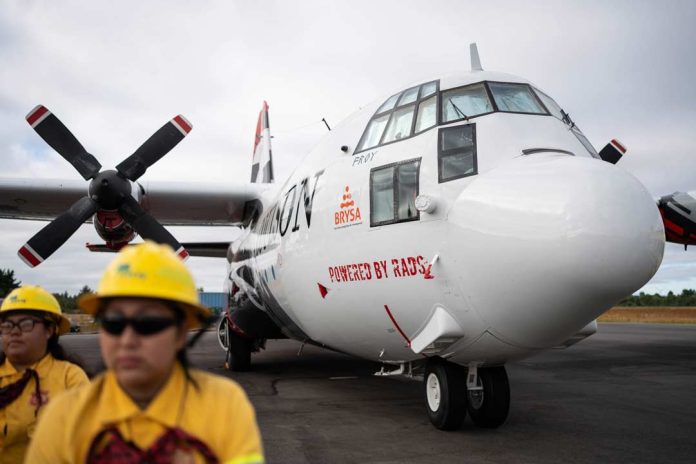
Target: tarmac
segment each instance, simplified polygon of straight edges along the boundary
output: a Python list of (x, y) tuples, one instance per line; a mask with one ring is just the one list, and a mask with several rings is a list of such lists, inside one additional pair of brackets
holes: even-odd
[[(496, 430), (477, 429), (467, 418), (462, 429), (446, 433), (433, 428), (426, 416), (421, 383), (407, 378), (380, 378), (373, 376), (379, 364), (306, 345), (299, 356), (300, 343), (288, 340), (268, 341), (266, 350), (252, 356), (253, 372), (234, 373), (223, 370), (224, 355), (212, 331), (204, 335), (190, 355), (195, 366), (234, 379), (244, 387), (256, 409), (268, 463), (561, 463), (696, 463), (696, 325), (620, 324), (600, 324), (598, 333), (566, 350), (552, 350), (506, 366), (511, 386), (511, 409), (506, 423)], [(68, 335), (60, 339), (65, 347), (80, 355), (91, 369), (100, 366), (97, 336), (93, 334)]]

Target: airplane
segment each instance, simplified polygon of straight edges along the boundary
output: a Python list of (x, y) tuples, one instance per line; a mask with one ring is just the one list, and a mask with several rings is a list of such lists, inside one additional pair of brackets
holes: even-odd
[[(404, 375), (421, 381), (428, 418), (437, 429), (459, 429), (468, 413), (476, 427), (493, 428), (503, 424), (510, 410), (510, 388), (505, 364), (551, 348), (570, 346), (597, 332), (596, 317), (641, 287), (655, 274), (662, 260), (666, 240), (687, 245), (696, 243), (696, 194), (678, 192), (655, 200), (638, 180), (616, 165), (627, 149), (614, 139), (598, 153), (569, 115), (549, 95), (524, 78), (482, 69), (476, 45), (471, 43), (471, 71), (410, 85), (362, 108), (331, 130), (285, 181), (275, 183), (268, 106), (265, 101), (257, 121), (250, 183), (244, 185), (138, 182), (141, 176), (189, 133), (193, 126), (181, 115), (174, 117), (113, 170), (105, 170), (49, 110), (39, 105), (26, 118), (42, 138), (76, 168), (89, 185), (87, 195), (82, 181), (39, 179), (0, 179), (0, 217), (53, 220), (20, 248), (19, 255), (30, 266), (40, 265), (90, 217), (105, 244), (87, 244), (91, 251), (115, 251), (139, 236), (171, 245), (184, 259), (187, 255), (225, 257), (228, 264), (225, 286), (231, 306), (216, 328), (229, 370), (250, 370), (252, 353), (263, 349), (268, 339), (290, 338), (375, 361), (384, 366), (376, 375)], [(163, 225), (217, 225), (237, 225), (243, 231), (235, 241), (180, 243)]]

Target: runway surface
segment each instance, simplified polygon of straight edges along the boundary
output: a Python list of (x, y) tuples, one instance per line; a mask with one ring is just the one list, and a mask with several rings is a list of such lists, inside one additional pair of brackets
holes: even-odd
[[(441, 432), (431, 427), (425, 412), (420, 383), (402, 378), (378, 378), (371, 375), (379, 368), (377, 364), (309, 346), (298, 356), (299, 343), (292, 341), (269, 341), (266, 351), (253, 356), (254, 372), (229, 373), (223, 369), (224, 356), (212, 332), (206, 334), (191, 354), (195, 366), (233, 378), (244, 387), (256, 409), (269, 463), (560, 463), (696, 463), (696, 325), (600, 324), (598, 333), (570, 349), (550, 351), (507, 366), (511, 387), (511, 408), (507, 422), (497, 430), (478, 429), (467, 419), (461, 431)], [(65, 335), (62, 342), (94, 368), (100, 361), (96, 335)]]

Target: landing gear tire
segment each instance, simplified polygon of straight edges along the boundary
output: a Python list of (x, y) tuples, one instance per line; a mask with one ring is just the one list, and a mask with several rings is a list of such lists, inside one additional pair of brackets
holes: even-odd
[(424, 379), (424, 394), (427, 412), (431, 423), (440, 430), (456, 430), (460, 427), (466, 415), (466, 371), (459, 366), (439, 358), (430, 358), (426, 365)]
[(480, 385), (484, 388), (481, 390), (471, 390), (467, 391), (467, 409), (472, 420), (476, 426), (484, 428), (496, 428), (505, 422), (509, 411), (510, 399), (510, 394), (509, 383), (505, 368), (502, 366), (498, 367), (484, 368), (478, 368), (478, 378)]
[(218, 323), (217, 328), (217, 336), (218, 342), (220, 346), (224, 351), (228, 351), (228, 327), (227, 320), (225, 316), (223, 316)]
[(225, 366), (228, 370), (238, 372), (249, 371), (251, 368), (251, 362), (252, 342), (251, 340), (236, 334), (228, 329), (227, 332), (227, 352)]

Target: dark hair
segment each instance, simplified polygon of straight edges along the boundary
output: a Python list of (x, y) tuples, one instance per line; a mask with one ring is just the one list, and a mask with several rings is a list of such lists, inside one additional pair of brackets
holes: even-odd
[(55, 359), (69, 362), (78, 366), (91, 378), (93, 374), (90, 370), (86, 368), (84, 362), (80, 357), (65, 350), (63, 346), (59, 342), (59, 337), (56, 332), (49, 338), (47, 346), (47, 352), (51, 354)]
[[(176, 353), (176, 358), (183, 368), (186, 379), (191, 382), (195, 389), (199, 389), (199, 385), (190, 373), (191, 364), (187, 354), (187, 349), (193, 346), (200, 336), (206, 327), (202, 326), (198, 332)], [(161, 300), (162, 303), (168, 307), (174, 312), (178, 327), (182, 330), (186, 330), (186, 323), (187, 313), (186, 309), (174, 302), (166, 300)]]

